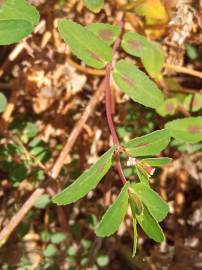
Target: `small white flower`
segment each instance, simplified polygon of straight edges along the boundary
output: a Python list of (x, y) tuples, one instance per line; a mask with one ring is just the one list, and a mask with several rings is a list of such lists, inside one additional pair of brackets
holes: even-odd
[(137, 158), (129, 157), (127, 161), (127, 165), (128, 167), (133, 166), (135, 166), (137, 162), (136, 159)]

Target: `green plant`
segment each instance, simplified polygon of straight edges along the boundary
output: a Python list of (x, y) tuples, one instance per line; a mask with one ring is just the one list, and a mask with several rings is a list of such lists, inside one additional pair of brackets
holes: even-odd
[[(101, 24), (95, 24), (84, 27), (72, 21), (66, 20), (60, 20), (58, 27), (60, 33), (75, 55), (89, 66), (100, 69), (106, 67), (106, 111), (109, 128), (115, 145), (107, 152), (88, 170), (63, 191), (54, 197), (52, 201), (60, 205), (65, 205), (76, 201), (84, 196), (95, 187), (111, 167), (113, 158), (115, 159), (117, 168), (123, 187), (119, 195), (115, 201), (106, 212), (97, 226), (95, 232), (97, 236), (104, 237), (111, 235), (118, 229), (126, 214), (129, 203), (132, 211), (134, 230), (134, 242), (133, 255), (135, 255), (137, 238), (136, 225), (138, 223), (149, 237), (157, 242), (161, 242), (165, 239), (162, 230), (158, 222), (162, 221), (168, 213), (169, 209), (167, 205), (150, 186), (150, 178), (154, 171), (153, 167), (161, 166), (170, 162), (170, 158), (158, 158), (150, 157), (158, 154), (165, 149), (169, 142), (171, 137), (182, 139), (189, 142), (195, 143), (202, 139), (202, 117), (193, 117), (172, 121), (166, 124), (165, 129), (156, 131), (141, 137), (136, 138), (124, 144), (120, 144), (113, 121), (111, 110), (110, 78), (112, 74), (115, 83), (120, 89), (135, 101), (149, 108), (156, 109), (164, 103), (164, 96), (158, 87), (149, 77), (130, 61), (126, 60), (119, 60), (113, 67), (112, 63), (113, 55), (117, 49), (120, 43), (119, 37), (120, 33), (116, 26)], [(121, 45), (124, 50), (131, 55), (140, 58), (146, 70), (150, 76), (158, 80), (161, 79), (161, 70), (164, 62), (164, 58), (162, 50), (157, 44), (148, 40), (139, 34), (130, 32), (124, 34)], [(121, 152), (125, 157), (128, 166), (134, 166), (140, 182), (136, 184), (128, 182), (125, 177), (121, 166), (120, 157)], [(113, 50), (109, 45), (115, 42)]]
[[(168, 205), (150, 186), (150, 178), (154, 173), (154, 167), (159, 167), (170, 162), (170, 158), (157, 158), (153, 157), (163, 151), (170, 142), (171, 137), (193, 143), (199, 142), (202, 138), (202, 117), (189, 117), (168, 122), (163, 130), (158, 130), (146, 135), (132, 139), (126, 143), (121, 144), (117, 135), (116, 128), (113, 121), (111, 109), (111, 101), (110, 80), (112, 76), (114, 82), (119, 89), (130, 97), (133, 101), (149, 108), (159, 110), (165, 101), (164, 95), (155, 83), (148, 76), (158, 81), (162, 78), (161, 71), (164, 61), (164, 55), (162, 49), (155, 43), (136, 33), (130, 32), (124, 34), (120, 40), (121, 29), (117, 26), (100, 23), (89, 25), (84, 27), (72, 21), (61, 19), (58, 25), (59, 32), (74, 54), (87, 65), (94, 68), (106, 70), (105, 86), (106, 92), (106, 108), (107, 120), (114, 146), (101, 156), (98, 161), (69, 186), (53, 198), (53, 202), (59, 205), (69, 204), (75, 202), (83, 197), (90, 191), (96, 187), (103, 177), (109, 170), (115, 160), (118, 173), (123, 187), (117, 198), (105, 213), (95, 230), (96, 235), (102, 237), (109, 236), (117, 231), (127, 212), (129, 204), (131, 209), (134, 229), (133, 257), (135, 255), (137, 242), (137, 232), (136, 227), (138, 223), (149, 237), (157, 242), (164, 242), (164, 234), (159, 224), (166, 216), (169, 210)], [(0, 8), (1, 15), (0, 22), (0, 45), (15, 43), (30, 34), (39, 19), (38, 12), (24, 0), (13, 1), (7, 0)], [(140, 58), (143, 65), (149, 76), (139, 69), (131, 60), (120, 59), (114, 64), (114, 56), (121, 43), (122, 50), (133, 57)], [(37, 134), (33, 127), (29, 126), (31, 131), (22, 132), (21, 140), (30, 147), (35, 146), (31, 151), (38, 158), (41, 150), (36, 148), (37, 144), (28, 141)], [(124, 162), (129, 167), (134, 167), (136, 173), (139, 180), (137, 184), (126, 180), (121, 163), (120, 155), (124, 156)], [(2, 152), (7, 155), (19, 154), (23, 156), (26, 152), (17, 136), (17, 145), (12, 145), (10, 150), (6, 148)], [(85, 1), (86, 5), (95, 12), (99, 12), (103, 5), (103, 1)], [(50, 242), (43, 254), (48, 257), (54, 256), (58, 249)], [(20, 169), (20, 176), (27, 177), (29, 169), (27, 162), (36, 162), (36, 158), (31, 156), (23, 166), (23, 174)], [(14, 179), (18, 175), (16, 171), (13, 175)], [(49, 198), (45, 198), (45, 204), (49, 202)], [(41, 206), (39, 203), (38, 207), (44, 207), (44, 201)], [(104, 264), (100, 260), (97, 264)]]

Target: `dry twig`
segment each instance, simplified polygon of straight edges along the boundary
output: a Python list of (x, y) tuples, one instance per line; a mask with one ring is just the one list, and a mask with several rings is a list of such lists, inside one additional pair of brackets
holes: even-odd
[[(103, 96), (104, 92), (104, 86), (105, 80), (103, 80), (100, 85), (100, 86), (91, 99), (83, 114), (75, 126), (70, 135), (62, 151), (56, 161), (54, 165), (52, 170), (51, 175), (54, 179), (58, 177), (67, 155), (68, 155), (75, 143), (86, 122), (92, 113), (95, 108), (95, 107), (100, 100)], [(19, 210), (12, 218), (9, 222), (2, 230), (0, 233), (0, 246), (4, 244), (7, 240), (16, 227), (18, 226), (25, 216), (35, 203), (40, 196), (44, 193), (45, 189), (43, 188), (37, 188), (27, 200)]]

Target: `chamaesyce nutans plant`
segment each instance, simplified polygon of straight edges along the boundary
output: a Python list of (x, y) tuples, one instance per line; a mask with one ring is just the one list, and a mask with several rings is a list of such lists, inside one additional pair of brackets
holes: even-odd
[[(165, 218), (169, 210), (167, 203), (150, 187), (150, 179), (153, 175), (156, 167), (160, 167), (172, 161), (167, 157), (157, 157), (168, 145), (172, 137), (191, 143), (202, 141), (202, 117), (189, 117), (168, 122), (162, 130), (157, 130), (149, 134), (132, 139), (126, 143), (120, 144), (115, 125), (113, 121), (111, 105), (111, 87), (112, 83), (121, 91), (127, 95), (134, 101), (149, 108), (157, 110), (166, 102), (164, 94), (159, 88), (155, 82), (160, 82), (162, 77), (161, 72), (164, 62), (164, 54), (162, 49), (159, 45), (136, 32), (124, 32), (122, 24), (116, 25), (101, 23), (94, 23), (84, 26), (67, 19), (61, 19), (58, 23), (58, 29), (61, 36), (68, 45), (75, 56), (92, 68), (105, 69), (105, 100), (107, 121), (113, 141), (113, 146), (99, 158), (97, 162), (86, 171), (70, 185), (51, 200), (58, 205), (64, 205), (76, 202), (94, 189), (110, 169), (114, 160), (116, 165), (116, 169), (122, 184), (122, 189), (113, 204), (109, 207), (96, 227), (95, 232), (98, 237), (108, 237), (117, 231), (130, 206), (134, 233), (134, 241), (132, 255), (136, 254), (137, 236), (137, 225), (140, 225), (147, 236), (157, 242), (162, 242), (165, 238), (159, 223)], [(39, 15), (36, 9), (23, 0), (6, 0), (0, 8), (0, 46), (17, 42), (31, 33), (39, 20)], [(138, 182), (129, 182), (124, 175), (121, 162), (130, 167), (134, 167), (138, 178)], [(99, 12), (102, 7), (104, 1), (91, 1), (85, 0), (85, 5), (94, 12)], [(122, 49), (126, 54), (127, 59), (117, 59), (116, 54), (117, 49)], [(141, 69), (134, 64), (133, 58), (139, 59), (143, 68)], [(120, 155), (125, 157), (122, 162)]]

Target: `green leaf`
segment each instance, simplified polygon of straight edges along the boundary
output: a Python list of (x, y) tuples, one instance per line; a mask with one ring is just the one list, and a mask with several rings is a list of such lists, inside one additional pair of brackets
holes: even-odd
[(168, 144), (170, 140), (170, 132), (165, 129), (161, 129), (163, 130), (158, 130), (151, 133), (131, 140), (127, 143), (123, 144), (123, 145), (129, 153), (130, 155), (135, 156), (146, 156), (159, 154), (161, 151), (165, 149)]
[(42, 231), (40, 234), (40, 238), (42, 242), (46, 242), (46, 243), (50, 241), (50, 232), (46, 230)]
[[(7, 99), (4, 94), (0, 92), (0, 113), (4, 112), (5, 109), (7, 104)], [(1, 37), (1, 33), (0, 35)]]
[(69, 247), (67, 251), (67, 254), (71, 257), (78, 255), (77, 254), (77, 248), (73, 245)]
[(12, 163), (9, 169), (9, 177), (14, 181), (19, 182), (23, 180), (27, 177), (28, 177), (29, 174), (28, 169), (25, 163), (21, 164)]
[(86, 26), (85, 28), (96, 35), (97, 36), (102, 40), (108, 44), (109, 45), (113, 44), (120, 34), (121, 31), (119, 27), (117, 26), (105, 23), (93, 23), (91, 24)]
[(44, 194), (40, 196), (36, 202), (35, 205), (36, 208), (42, 209), (46, 208), (46, 207), (50, 202), (51, 200), (49, 195), (48, 194)]
[(55, 232), (57, 233), (53, 233), (51, 236), (51, 242), (54, 244), (59, 244), (65, 240), (66, 240), (66, 236), (68, 236), (64, 233), (60, 232)]
[(167, 157), (164, 157), (160, 158), (148, 158), (141, 160), (144, 162), (149, 165), (153, 167), (160, 167), (164, 165), (169, 164), (172, 160), (172, 159)]
[(134, 65), (128, 61), (122, 60), (115, 65), (115, 67), (113, 73), (113, 78), (118, 87), (125, 93), (135, 101), (147, 107), (154, 108), (156, 108), (160, 106), (164, 99), (164, 97), (162, 93), (154, 82), (151, 80), (149, 78), (145, 73), (141, 71)]
[(64, 190), (53, 198), (53, 202), (59, 205), (64, 205), (72, 203), (78, 200), (83, 197), (90, 191), (95, 188), (100, 181), (110, 168), (112, 164), (112, 157), (114, 152), (114, 148), (110, 148), (105, 154), (100, 157), (98, 161), (85, 172), (76, 180), (69, 186)]
[(61, 35), (65, 41), (70, 47), (72, 51), (77, 57), (83, 61), (88, 65), (99, 69), (104, 68), (106, 64), (112, 60), (112, 49), (104, 42), (94, 34), (81, 25), (69, 20), (63, 19), (59, 21), (58, 28)]
[(105, 255), (101, 255), (97, 258), (96, 262), (97, 261), (98, 266), (103, 267), (107, 266), (109, 263), (109, 257)]
[(23, 0), (6, 0), (0, 7), (0, 45), (6, 45), (18, 42), (20, 40), (30, 34), (35, 26), (38, 22), (40, 17), (38, 12), (35, 7), (31, 6), (27, 1)]
[(137, 195), (142, 201), (146, 206), (151, 214), (157, 221), (161, 221), (165, 218), (169, 211), (169, 208), (167, 204), (159, 195), (159, 194), (152, 190), (149, 186), (142, 183), (139, 183), (135, 184), (131, 184), (131, 186)]
[(97, 236), (101, 237), (105, 237), (109, 236), (117, 231), (126, 214), (128, 206), (128, 189), (129, 183), (127, 182), (122, 189), (120, 193), (115, 201), (108, 209), (105, 213), (97, 227), (95, 232)]
[(202, 117), (187, 117), (189, 118), (180, 119), (168, 122), (165, 126), (170, 132), (171, 136), (175, 138), (176, 139), (180, 139), (191, 143), (195, 143), (201, 141), (202, 139)]
[(164, 103), (159, 106), (156, 110), (158, 114), (164, 117), (168, 115), (174, 115), (175, 113), (179, 102), (178, 101), (176, 98), (168, 98), (170, 99), (166, 99)]
[(130, 189), (129, 188), (128, 192), (129, 196), (129, 201), (131, 208), (131, 210), (133, 214), (133, 216), (140, 215), (141, 215), (143, 211), (143, 207), (142, 203), (140, 199), (137, 195), (137, 194), (133, 192), (133, 189), (131, 193)]
[(52, 257), (56, 255), (57, 251), (57, 249), (55, 245), (51, 244), (49, 244), (45, 250), (44, 249), (44, 253), (43, 251), (45, 257)]
[(196, 60), (199, 56), (199, 54), (197, 50), (193, 45), (189, 44), (187, 44), (186, 47), (186, 53), (188, 57), (192, 60)]
[(24, 126), (23, 129), (23, 135), (28, 139), (35, 137), (37, 135), (38, 131), (37, 127), (34, 123), (30, 122), (25, 122), (23, 126)]
[(139, 57), (140, 57), (145, 68), (148, 73), (153, 77), (154, 77), (159, 74), (163, 66), (164, 62), (164, 54), (160, 46), (152, 41), (150, 41), (143, 36), (135, 32), (129, 32), (124, 35), (122, 43), (122, 48), (128, 53), (134, 56)]
[(132, 257), (135, 257), (137, 248), (137, 223), (136, 218), (133, 218), (133, 244)]
[(150, 238), (157, 242), (163, 242), (165, 238), (162, 230), (160, 226), (153, 216), (150, 214), (146, 206), (144, 206), (144, 208), (143, 212), (140, 216), (136, 216), (136, 218), (138, 222), (143, 230), (148, 236)]
[(84, 0), (84, 3), (87, 8), (92, 11), (96, 13), (99, 13), (100, 12), (104, 5), (104, 0)]
[(192, 112), (196, 112), (200, 110), (202, 107), (202, 94), (196, 94), (192, 95), (188, 95), (185, 99), (184, 102), (183, 106), (184, 104), (185, 109)]
[(154, 43), (155, 42), (150, 42), (150, 47), (144, 47), (141, 52), (141, 57), (142, 63), (144, 66), (149, 75), (154, 78), (159, 76), (157, 75), (159, 75), (164, 63), (164, 55), (163, 51), (159, 45)]

